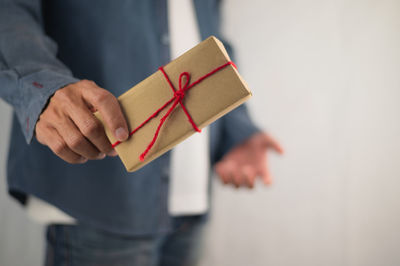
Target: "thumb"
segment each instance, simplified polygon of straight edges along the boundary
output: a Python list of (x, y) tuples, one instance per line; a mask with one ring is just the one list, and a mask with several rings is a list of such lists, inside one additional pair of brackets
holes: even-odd
[(276, 152), (279, 154), (284, 154), (284, 150), (283, 148), (277, 140), (272, 137), (268, 135), (266, 135), (265, 142), (266, 147), (270, 147), (271, 148)]
[(115, 137), (118, 141), (122, 141), (126, 140), (129, 136), (128, 126), (121, 108), (118, 101), (111, 93), (106, 90), (99, 87), (94, 83), (90, 83), (89, 89), (83, 90), (83, 95), (86, 101), (91, 104), (94, 108), (98, 110), (104, 120), (105, 123), (113, 133)]

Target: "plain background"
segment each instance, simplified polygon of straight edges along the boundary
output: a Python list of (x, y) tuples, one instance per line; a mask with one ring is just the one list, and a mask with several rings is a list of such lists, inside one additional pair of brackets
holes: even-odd
[[(249, 103), (254, 119), (282, 142), (287, 152), (284, 157), (270, 156), (271, 169), (275, 177), (275, 184), (269, 189), (260, 184), (254, 191), (237, 190), (215, 183), (213, 213), (206, 235), (206, 253), (202, 265), (302, 266), (341, 265), (379, 266), (400, 265), (400, 195), (400, 123), (399, 119), (400, 109), (400, 2), (396, 0), (254, 0), (250, 1), (228, 0), (225, 4), (225, 32), (236, 48), (240, 70), (254, 92), (254, 97)], [(4, 102), (0, 102), (0, 266), (41, 265), (43, 249), (42, 228), (28, 220), (22, 209), (7, 197), (5, 185), (5, 168), (11, 109)]]

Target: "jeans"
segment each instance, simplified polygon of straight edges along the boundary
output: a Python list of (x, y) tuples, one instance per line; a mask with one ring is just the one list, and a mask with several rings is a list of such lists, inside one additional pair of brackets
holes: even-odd
[(205, 220), (203, 216), (184, 216), (173, 219), (173, 229), (171, 233), (155, 236), (137, 236), (139, 237), (126, 236), (103, 231), (84, 225), (49, 225), (47, 229), (47, 245), (45, 263), (46, 266), (137, 266), (177, 266), (196, 265), (200, 259), (201, 245), (201, 237)]

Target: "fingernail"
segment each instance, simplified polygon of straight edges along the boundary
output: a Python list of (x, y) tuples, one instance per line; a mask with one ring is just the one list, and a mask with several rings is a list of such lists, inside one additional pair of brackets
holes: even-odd
[(115, 134), (116, 138), (120, 141), (123, 141), (127, 139), (128, 135), (128, 133), (124, 128), (120, 127), (121, 128), (116, 129)]
[(118, 155), (115, 149), (114, 149), (107, 154), (107, 155), (113, 157), (114, 157)]
[(83, 163), (87, 162), (87, 158), (83, 157), (82, 156), (79, 160), (79, 163)]
[(98, 153), (100, 154), (95, 158), (97, 159), (101, 160), (99, 159), (104, 159), (106, 155), (107, 154), (102, 153)]

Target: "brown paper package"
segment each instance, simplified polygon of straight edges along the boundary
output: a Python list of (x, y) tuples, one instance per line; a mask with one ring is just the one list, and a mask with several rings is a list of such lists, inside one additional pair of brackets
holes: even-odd
[[(251, 92), (235, 67), (228, 65), (228, 66), (208, 77), (187, 91), (182, 102), (198, 127), (203, 128), (234, 109), (251, 97)], [(115, 148), (128, 172), (136, 171), (172, 148), (193, 134), (202, 134), (196, 132), (188, 120), (179, 103), (167, 119), (162, 127), (157, 140), (142, 162), (139, 157), (151, 141), (163, 115), (167, 112), (168, 106), (151, 120), (122, 143), (118, 144)], [(170, 99), (174, 96), (173, 92), (162, 72), (158, 71), (147, 78), (120, 96), (118, 99), (127, 120), (129, 129), (133, 130)], [(164, 66), (165, 71), (176, 89), (179, 89), (179, 77), (182, 72), (190, 72), (190, 84), (220, 66), (231, 61), (222, 43), (216, 38), (211, 36), (176, 59)], [(107, 127), (105, 127), (106, 133), (111, 143), (115, 143), (116, 139)], [(96, 113), (97, 117), (102, 121), (100, 115)]]

